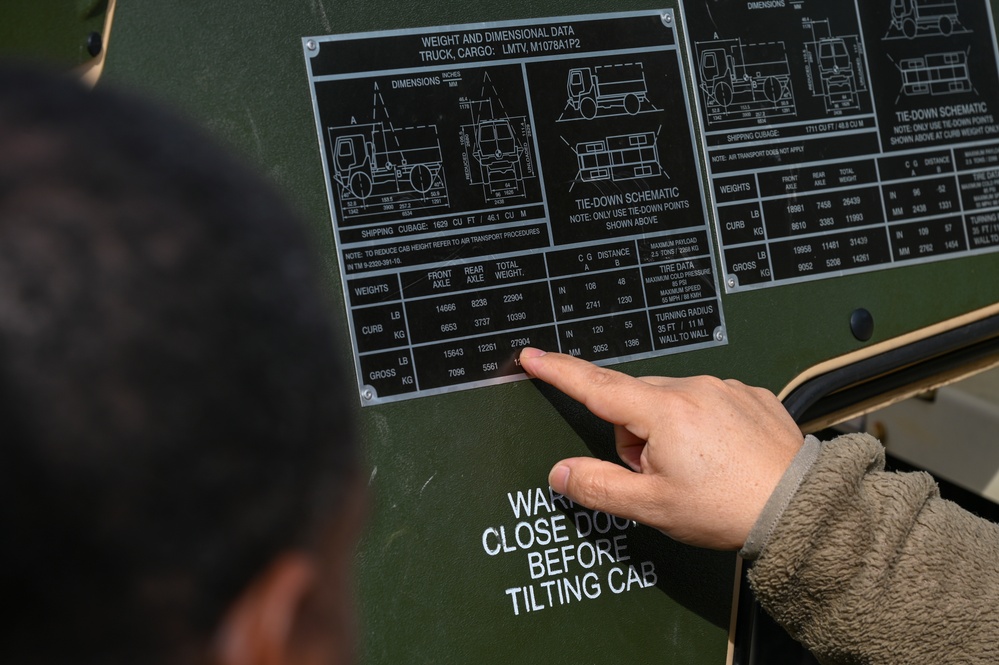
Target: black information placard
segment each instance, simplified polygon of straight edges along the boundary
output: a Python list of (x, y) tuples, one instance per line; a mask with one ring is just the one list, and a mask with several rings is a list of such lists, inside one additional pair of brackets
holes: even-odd
[(728, 292), (997, 250), (995, 221), (999, 211), (999, 76), (991, 10), (987, 0), (717, 0), (709, 3), (687, 2), (684, 10), (713, 193)]
[(708, 222), (672, 10), (664, 10), (306, 38), (304, 42), (363, 404), (375, 404), (524, 378), (514, 360), (520, 348), (530, 345), (609, 363), (727, 343)]

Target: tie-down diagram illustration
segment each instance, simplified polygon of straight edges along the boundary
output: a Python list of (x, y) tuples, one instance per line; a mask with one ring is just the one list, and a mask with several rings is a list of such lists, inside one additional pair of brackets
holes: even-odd
[(891, 22), (884, 39), (913, 39), (926, 36), (941, 36), (945, 37), (958, 33), (970, 32), (961, 22), (959, 8), (957, 0), (891, 0)]
[[(589, 121), (606, 118), (639, 116), (660, 111), (649, 98), (647, 80), (643, 64), (636, 62), (605, 63), (574, 67), (568, 70), (566, 77), (566, 105), (557, 122)], [(661, 126), (643, 125), (639, 118), (635, 130), (629, 133), (595, 134), (584, 140), (562, 139), (575, 155), (578, 169), (574, 184), (607, 181), (617, 182), (666, 175), (661, 165), (658, 142)]]

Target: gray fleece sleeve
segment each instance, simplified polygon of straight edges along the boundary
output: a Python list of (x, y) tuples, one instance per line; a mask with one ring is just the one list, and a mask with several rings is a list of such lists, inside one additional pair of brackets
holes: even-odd
[(821, 445), (818, 455), (774, 525), (748, 575), (759, 602), (786, 630), (826, 664), (999, 664), (999, 528), (940, 498), (934, 480), (925, 473), (884, 473), (884, 450), (872, 436), (850, 434)]
[(801, 448), (765, 505), (739, 554), (744, 560), (755, 560), (766, 543), (776, 525), (807, 473), (811, 468), (818, 456), (821, 444), (814, 436), (808, 435)]

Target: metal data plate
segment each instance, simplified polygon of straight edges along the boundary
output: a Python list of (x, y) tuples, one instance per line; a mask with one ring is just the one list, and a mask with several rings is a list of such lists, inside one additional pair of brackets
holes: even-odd
[(684, 10), (711, 182), (728, 292), (995, 251), (999, 246), (999, 82), (991, 7), (983, 0), (900, 0), (872, 2), (834, 0), (724, 0), (708, 3), (688, 2)]
[(363, 405), (370, 405), (524, 378), (514, 359), (519, 348), (530, 345), (611, 363), (725, 344), (726, 337), (710, 234), (672, 10), (530, 20), (306, 38), (305, 49)]

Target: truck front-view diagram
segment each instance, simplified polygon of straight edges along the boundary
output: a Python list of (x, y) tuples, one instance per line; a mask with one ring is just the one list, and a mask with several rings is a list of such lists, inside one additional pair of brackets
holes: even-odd
[(832, 114), (860, 108), (860, 93), (867, 90), (862, 48), (857, 35), (840, 36), (832, 34), (827, 20), (815, 21), (805, 19), (802, 26), (810, 30), (812, 39), (805, 44), (804, 57), (808, 86), (814, 96), (823, 98), (827, 114)]
[(511, 114), (502, 99), (488, 72), (484, 72), (481, 89), (475, 98), (461, 97), (460, 108), (468, 111), (472, 122), (461, 125), (458, 138), (464, 150), (462, 157), (466, 179), (469, 184), (481, 186), (485, 201), (491, 204), (500, 205), (527, 196), (527, 179), (537, 178), (534, 156), (531, 149), (533, 130), (526, 116), (521, 114)]
[(494, 199), (523, 194), (521, 166), (521, 156), (525, 151), (515, 134), (511, 121), (507, 118), (480, 121), (475, 128), (475, 142), (473, 155), (481, 167), (483, 185), (486, 190), (487, 198)]

